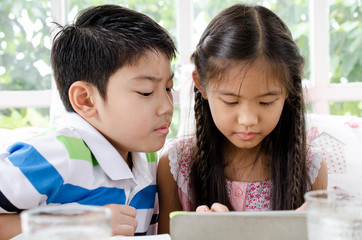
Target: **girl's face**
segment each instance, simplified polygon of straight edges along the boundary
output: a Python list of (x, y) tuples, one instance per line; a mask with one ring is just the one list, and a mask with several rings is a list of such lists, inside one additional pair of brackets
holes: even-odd
[(286, 89), (278, 82), (281, 82), (269, 73), (268, 77), (265, 71), (265, 66), (263, 61), (257, 61), (246, 71), (240, 71), (241, 67), (237, 65), (228, 70), (225, 77), (221, 77), (220, 81), (216, 80), (211, 80), (203, 93), (208, 100), (212, 116), (216, 126), (229, 141), (235, 146), (241, 149), (252, 149), (258, 147), (264, 138), (276, 127), (281, 115), (286, 97)]

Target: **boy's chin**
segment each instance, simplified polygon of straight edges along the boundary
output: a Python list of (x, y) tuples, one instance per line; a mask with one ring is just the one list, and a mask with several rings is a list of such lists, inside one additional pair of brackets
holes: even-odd
[(166, 139), (166, 138), (163, 140), (158, 140), (153, 142), (148, 145), (143, 145), (141, 149), (138, 150), (138, 152), (146, 152), (150, 153), (152, 152), (156, 152), (160, 150), (161, 150), (165, 143)]

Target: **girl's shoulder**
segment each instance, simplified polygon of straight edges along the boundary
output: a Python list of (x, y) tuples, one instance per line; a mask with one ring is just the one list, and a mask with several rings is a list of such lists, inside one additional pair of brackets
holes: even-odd
[(193, 149), (195, 145), (195, 137), (191, 136), (187, 136), (189, 137), (176, 138), (170, 141), (167, 148), (168, 150), (169, 158), (170, 162), (178, 162), (179, 164), (184, 163), (190, 163), (191, 161)]
[(169, 160), (170, 170), (179, 188), (185, 193), (189, 196), (190, 180), (190, 172), (192, 160), (192, 154), (196, 139), (190, 135), (189, 137), (184, 137), (171, 140), (168, 144), (168, 156)]
[(318, 172), (321, 166), (322, 158), (322, 149), (318, 147), (310, 145), (309, 145), (307, 150), (306, 167), (307, 172), (310, 179), (311, 184), (313, 184), (314, 183), (317, 176), (318, 176)]

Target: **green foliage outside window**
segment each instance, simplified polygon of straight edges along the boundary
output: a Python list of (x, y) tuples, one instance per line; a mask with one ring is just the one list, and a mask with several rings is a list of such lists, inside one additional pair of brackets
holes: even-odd
[(50, 49), (50, 0), (27, 1), (21, 0), (2, 0), (0, 10), (0, 91), (7, 90), (37, 90), (50, 89), (51, 85), (51, 74), (49, 61)]
[(28, 126), (35, 126), (44, 127), (48, 126), (49, 120), (49, 109), (47, 108), (40, 108), (36, 109), (32, 108), (23, 108), (21, 109), (9, 109), (1, 110), (0, 113), (0, 128), (14, 129), (17, 128)]
[[(332, 73), (331, 79), (331, 83), (339, 83), (362, 82), (362, 6), (362, 2), (357, 0), (333, 0), (330, 9), (330, 24), (331, 22), (330, 31), (330, 69)], [(362, 108), (359, 108), (361, 113)]]
[[(49, 0), (26, 1), (22, 0), (2, 0), (0, 10), (0, 91), (35, 90), (39, 90), (50, 89), (51, 85), (50, 54), (50, 27), (51, 17)], [(30, 126), (37, 126), (44, 127), (48, 126), (49, 118), (49, 109), (42, 109), (24, 108), (22, 109), (6, 109), (0, 110), (0, 127), (12, 129), (19, 127)]]

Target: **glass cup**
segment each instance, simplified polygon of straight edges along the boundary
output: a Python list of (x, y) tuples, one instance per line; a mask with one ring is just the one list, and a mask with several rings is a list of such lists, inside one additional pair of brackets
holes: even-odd
[(305, 198), (307, 202), (307, 218), (308, 240), (351, 240), (362, 239), (362, 197), (350, 196), (344, 192), (331, 190), (332, 191), (324, 190), (319, 190), (305, 193)]
[(109, 208), (97, 206), (88, 206), (76, 204), (67, 204), (63, 205), (51, 206), (37, 208), (23, 211), (20, 215), (24, 240), (79, 240), (83, 239), (92, 240), (108, 240), (111, 236), (111, 211)]

